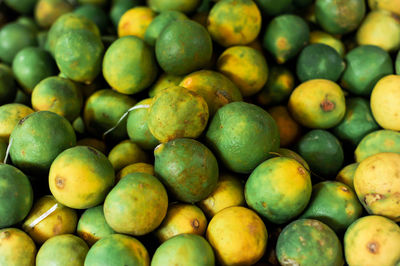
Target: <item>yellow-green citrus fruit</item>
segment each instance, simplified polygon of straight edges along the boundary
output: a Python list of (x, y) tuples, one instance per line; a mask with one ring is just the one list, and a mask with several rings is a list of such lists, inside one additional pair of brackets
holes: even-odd
[(392, 221), (384, 217), (372, 215), (363, 217), (354, 222), (347, 230), (344, 236), (344, 249), (346, 261), (349, 265), (361, 265), (365, 266), (382, 265), (398, 265), (400, 258), (400, 227)]
[(354, 178), (354, 184), (355, 190), (360, 201), (368, 212), (368, 213), (372, 214), (385, 216), (397, 222), (400, 221), (400, 169), (400, 154), (394, 153), (378, 153), (363, 160), (357, 168)]
[(360, 162), (368, 157), (378, 153), (385, 152), (389, 152), (400, 153), (400, 132), (389, 130), (377, 130), (367, 135), (361, 140), (359, 144), (355, 150), (355, 158), (356, 162)]
[(25, 105), (18, 103), (9, 103), (11, 104), (7, 104), (0, 106), (0, 139), (2, 139), (8, 142), (9, 137), (14, 128), (18, 123), (19, 121), (28, 115), (34, 112), (32, 109)]
[(135, 143), (130, 140), (125, 140), (116, 145), (110, 152), (108, 155), (109, 160), (113, 166), (116, 172), (129, 165), (134, 163), (143, 162), (147, 162), (148, 158), (147, 154)]
[(253, 48), (245, 46), (235, 46), (229, 48), (222, 53), (218, 59), (217, 64), (217, 69), (233, 81), (239, 88), (243, 96), (250, 96), (255, 94), (261, 90), (267, 81), (268, 77), (268, 65), (262, 53)]
[(153, 82), (157, 75), (157, 66), (153, 52), (149, 46), (142, 40), (134, 36), (128, 36), (117, 39), (106, 51), (103, 62), (103, 73), (104, 77), (111, 87), (117, 91), (124, 94), (132, 94), (137, 93), (147, 88)]
[(100, 38), (89, 30), (73, 30), (65, 33), (58, 38), (54, 48), (54, 55), (57, 65), (62, 73), (70, 79), (77, 82), (81, 82), (89, 84), (101, 73), (101, 64), (104, 52), (104, 46)]
[(152, 259), (151, 264), (153, 266), (176, 265), (189, 265), (206, 266), (215, 265), (215, 259), (214, 254), (212, 248), (208, 242), (202, 237), (197, 235), (191, 234), (181, 234), (168, 240), (158, 247)]
[(208, 123), (209, 113), (207, 104), (203, 97), (197, 93), (179, 86), (173, 86), (161, 91), (159, 94), (154, 97), (152, 105), (149, 111), (148, 120), (148, 126), (150, 131), (156, 139), (163, 143), (178, 138), (198, 138)]
[(280, 141), (278, 127), (272, 117), (263, 109), (255, 105), (243, 102), (234, 102), (224, 106), (217, 111), (212, 120), (206, 134), (206, 141), (219, 159), (221, 160), (224, 166), (233, 171), (239, 173), (249, 173), (262, 162), (271, 157), (270, 153), (278, 150)]
[(34, 15), (35, 19), (39, 26), (43, 28), (49, 28), (60, 16), (73, 10), (73, 7), (70, 2), (63, 0), (38, 0), (34, 10)]
[(182, 80), (183, 80), (184, 76), (164, 73), (159, 76), (159, 77), (154, 84), (150, 87), (149, 92), (149, 97), (153, 97), (157, 95), (160, 91), (166, 88), (179, 85)]
[(397, 51), (400, 47), (400, 22), (398, 18), (391, 13), (385, 10), (378, 10), (374, 11), (371, 11), (366, 17), (358, 29), (356, 37), (358, 45), (374, 45), (379, 47), (389, 52), (393, 51)]
[(112, 165), (105, 155), (93, 148), (85, 146), (77, 146), (66, 150), (59, 155), (53, 162), (50, 169), (49, 178), (49, 183), (50, 189), (54, 197), (62, 204), (74, 209), (85, 209), (101, 204), (114, 183), (115, 176)]
[(116, 176), (116, 183), (121, 179), (129, 174), (134, 173), (146, 173), (154, 176), (155, 174), (153, 165), (145, 163), (139, 163), (130, 164), (119, 171)]
[(289, 14), (285, 14), (276, 17), (272, 19), (268, 25), (264, 34), (263, 41), (263, 47), (273, 55), (278, 64), (283, 64), (288, 60), (296, 56), (301, 50), (309, 41), (309, 28), (306, 22), (301, 17), (294, 15)]
[(345, 98), (342, 89), (335, 83), (329, 80), (319, 79), (313, 79), (305, 82), (299, 85), (293, 92), (290, 97), (288, 106), (293, 118), (302, 125), (311, 128), (322, 128), (324, 129), (333, 127), (340, 123), (345, 114), (346, 107), (345, 104)]
[(196, 234), (201, 236), (205, 233), (207, 225), (207, 220), (204, 214), (201, 209), (194, 205), (186, 204), (175, 204), (169, 206), (167, 213), (162, 223), (155, 232), (155, 234), (160, 241), (160, 242), (164, 242), (173, 237), (177, 235), (185, 233), (192, 234)]
[(371, 106), (371, 110), (374, 117), (378, 124), (385, 129), (400, 131), (400, 75), (389, 75), (379, 80), (372, 91), (370, 102)]
[(34, 89), (31, 96), (32, 106), (36, 111), (51, 111), (60, 115), (64, 117), (70, 121), (72, 121), (78, 117), (80, 113), (82, 105), (82, 96), (81, 92), (73, 82), (67, 79), (59, 77), (48, 77), (37, 84)]
[(352, 163), (342, 168), (336, 177), (336, 180), (344, 184), (345, 184), (354, 190), (354, 178), (355, 172), (359, 164), (360, 163)]
[(87, 30), (91, 32), (96, 36), (100, 38), (100, 32), (98, 28), (94, 22), (81, 15), (70, 12), (70, 13), (65, 14), (58, 18), (53, 24), (48, 33), (46, 42), (45, 46), (46, 50), (50, 51), (54, 57), (55, 47), (59, 38), (65, 34), (77, 30)]
[(223, 0), (216, 3), (210, 11), (207, 23), (208, 30), (214, 40), (223, 46), (227, 47), (235, 45), (245, 45), (250, 43), (255, 40), (259, 33), (261, 28), (261, 21), (262, 19), (260, 11), (255, 3), (250, 0)]
[(368, 0), (368, 3), (371, 10), (385, 10), (389, 11), (398, 15), (400, 15), (400, 1), (398, 0)]
[(311, 196), (312, 188), (310, 174), (300, 163), (293, 159), (285, 157), (272, 158), (262, 163), (252, 172), (245, 185), (245, 193), (246, 203), (253, 209), (263, 217), (274, 223), (279, 224), (285, 223), (297, 216), (306, 208)]
[(203, 144), (195, 140), (186, 138), (179, 138), (165, 143), (161, 144), (155, 148), (154, 153), (155, 158), (154, 169), (157, 177), (161, 180), (172, 195), (182, 202), (190, 203), (194, 203), (204, 199), (213, 191), (217, 184), (219, 167), (216, 159), (212, 152)]
[(118, 234), (113, 234), (96, 242), (89, 251), (86, 257), (84, 264), (86, 266), (99, 266), (122, 265), (148, 266), (150, 264), (150, 260), (149, 255), (146, 249), (141, 242), (134, 238), (126, 235)]
[(219, 175), (219, 179), (215, 189), (213, 191), (208, 197), (198, 203), (198, 205), (204, 212), (207, 216), (211, 218), (219, 212), (226, 208), (236, 206), (244, 206), (245, 202), (244, 193), (244, 186), (242, 182), (238, 178), (231, 174), (226, 173)]
[(109, 89), (104, 89), (94, 92), (87, 100), (83, 112), (83, 116), (86, 128), (92, 135), (102, 138), (104, 133), (116, 126), (116, 128), (107, 135), (110, 139), (122, 141), (127, 138), (126, 125), (126, 119), (124, 119), (117, 125), (118, 122), (125, 112), (133, 106), (135, 105), (136, 101), (130, 97)]
[(341, 243), (334, 231), (328, 226), (318, 220), (310, 219), (299, 219), (286, 226), (280, 234), (277, 242), (276, 251), (278, 260), (281, 265), (304, 265), (327, 266), (343, 266), (343, 255)]
[(223, 106), (231, 102), (238, 101), (242, 101), (242, 96), (240, 91), (238, 88), (231, 80), (221, 73), (209, 70), (201, 70), (192, 73), (188, 75), (183, 78), (179, 85), (186, 88), (199, 94), (206, 100), (209, 110), (210, 116), (213, 116), (218, 109)]
[(120, 19), (118, 25), (118, 36), (120, 37), (132, 35), (143, 39), (146, 31), (148, 27), (156, 16), (156, 13), (147, 7), (139, 6), (140, 7), (135, 7), (125, 12)]
[(86, 210), (81, 216), (78, 223), (77, 228), (77, 232), (78, 236), (85, 240), (88, 245), (91, 246), (101, 239), (105, 237), (115, 233), (113, 229), (108, 225), (105, 219), (103, 209), (103, 205), (98, 205), (100, 206), (93, 207)]
[(155, 51), (157, 60), (162, 69), (167, 73), (177, 75), (184, 75), (200, 69), (206, 67), (209, 63), (212, 57), (213, 48), (211, 38), (206, 28), (194, 21), (190, 20), (176, 20), (178, 21), (171, 22), (162, 32), (157, 39), (155, 47)]
[(340, 233), (346, 230), (348, 226), (360, 217), (363, 209), (354, 191), (349, 187), (342, 183), (334, 181), (324, 181), (313, 186), (312, 195), (309, 204), (303, 213), (300, 218), (316, 219), (324, 223), (336, 232)]
[(251, 265), (256, 263), (264, 254), (266, 249), (268, 237), (267, 229), (259, 216), (253, 211), (243, 207), (229, 207), (216, 214), (211, 220), (207, 229), (206, 235), (208, 241), (213, 248), (218, 261), (223, 265)]
[(5, 228), (0, 230), (0, 265), (15, 266), (35, 266), (36, 248), (34, 243), (30, 237), (22, 231), (16, 228)]
[(20, 120), (13, 130), (10, 136), (12, 140), (12, 144), (10, 148), (10, 156), (14, 165), (23, 171), (29, 174), (42, 174), (46, 175), (54, 159), (64, 150), (74, 146), (76, 143), (76, 136), (72, 126), (64, 117), (49, 111), (39, 111), (26, 116)]
[(161, 223), (167, 213), (168, 203), (168, 198), (166, 190), (160, 181), (155, 177), (151, 175), (143, 173), (132, 173), (121, 179), (118, 183), (110, 192), (107, 196), (104, 203), (104, 215), (107, 222), (114, 231), (121, 233), (140, 236), (148, 233), (156, 229)]
[(326, 31), (332, 34), (345, 34), (354, 31), (359, 25), (363, 19), (365, 15), (366, 11), (366, 5), (364, 0), (317, 0), (315, 3), (315, 13), (316, 19), (319, 25)]
[(309, 39), (310, 44), (312, 44), (319, 43), (328, 45), (335, 49), (342, 58), (345, 54), (345, 47), (341, 40), (323, 31), (319, 31), (318, 30), (310, 32), (310, 41)]
[[(22, 227), (30, 236), (37, 244), (42, 244), (49, 239), (57, 235), (66, 234), (71, 234), (75, 232), (77, 224), (77, 214), (75, 210), (67, 207), (57, 202), (53, 196), (46, 195), (35, 202), (34, 206), (25, 220)], [(50, 209), (55, 207), (56, 206), (55, 210), (46, 217), (42, 219), (39, 218), (50, 210)], [(38, 220), (40, 219), (40, 222), (35, 225), (34, 222)]]
[(0, 228), (12, 226), (22, 221), (28, 214), (32, 206), (33, 198), (33, 192), (31, 184), (28, 178), (25, 174), (15, 167), (1, 162), (0, 165)]
[(80, 238), (74, 235), (70, 234), (64, 234), (57, 236), (53, 237), (47, 241), (42, 245), (38, 251), (36, 259), (36, 266), (59, 265), (63, 265), (78, 266), (83, 265), (86, 256), (89, 248), (85, 242)]

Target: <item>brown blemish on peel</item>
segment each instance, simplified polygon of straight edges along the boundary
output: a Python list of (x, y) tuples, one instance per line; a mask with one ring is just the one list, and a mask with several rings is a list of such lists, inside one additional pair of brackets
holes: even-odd
[(56, 187), (60, 189), (63, 189), (65, 186), (65, 179), (63, 177), (57, 176), (55, 180)]
[(199, 223), (198, 219), (194, 219), (191, 224), (192, 227), (196, 230), (200, 227), (200, 223)]
[(9, 231), (5, 231), (1, 233), (3, 234), (0, 235), (0, 239), (6, 239), (10, 238), (11, 234)]
[(300, 175), (304, 175), (305, 173), (304, 169), (302, 167), (298, 167), (297, 169), (300, 174)]
[(377, 254), (379, 251), (379, 247), (378, 243), (374, 242), (370, 242), (367, 244), (367, 248), (370, 253)]
[(322, 225), (316, 220), (314, 220), (310, 219), (310, 220), (305, 221), (305, 223), (303, 224), (311, 226), (315, 228), (319, 231), (322, 231), (324, 229)]
[(216, 96), (220, 102), (224, 105), (225, 105), (231, 102), (232, 100), (229, 94), (225, 91), (221, 90), (217, 90), (215, 93)]
[(248, 224), (248, 226), (247, 226), (251, 234), (257, 234), (257, 224), (253, 222), (253, 223)]
[(299, 266), (300, 264), (298, 262), (293, 259), (287, 258), (285, 257), (282, 261), (282, 265), (287, 266), (285, 265), (290, 266), (288, 265), (293, 266)]
[(331, 101), (326, 98), (325, 97), (324, 101), (321, 102), (320, 107), (324, 112), (329, 112), (335, 109), (335, 103)]
[(277, 40), (276, 44), (277, 46), (280, 50), (284, 50), (287, 49), (288, 43), (287, 39), (283, 37), (279, 37)]
[(384, 198), (384, 196), (378, 193), (369, 193), (367, 194), (366, 194), (364, 198), (364, 202), (366, 205), (370, 205), (377, 201), (378, 201)]
[(55, 235), (57, 235), (61, 233), (62, 231), (62, 224), (56, 224), (53, 228), (53, 230), (52, 230)]
[(346, 192), (350, 191), (345, 187), (341, 187), (341, 190), (345, 192)]

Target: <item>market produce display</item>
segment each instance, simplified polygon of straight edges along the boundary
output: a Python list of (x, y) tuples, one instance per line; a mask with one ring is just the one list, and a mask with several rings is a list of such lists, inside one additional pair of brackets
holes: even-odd
[(0, 1), (0, 266), (211, 266), (216, 265), (381, 266), (400, 266), (400, 0), (4, 0)]

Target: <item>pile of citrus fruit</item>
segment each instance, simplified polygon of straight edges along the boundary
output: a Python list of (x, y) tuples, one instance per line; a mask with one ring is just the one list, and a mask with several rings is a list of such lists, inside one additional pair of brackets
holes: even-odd
[(279, 265), (324, 266), (358, 265), (400, 266), (400, 0), (57, 0), (3, 0), (0, 6), (0, 266), (146, 266)]

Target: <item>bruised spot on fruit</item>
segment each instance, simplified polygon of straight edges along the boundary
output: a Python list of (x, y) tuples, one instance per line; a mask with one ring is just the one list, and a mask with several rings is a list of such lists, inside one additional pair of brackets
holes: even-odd
[(348, 188), (345, 187), (341, 187), (341, 190), (345, 192), (349, 192)]
[(62, 224), (60, 223), (58, 224), (56, 224), (53, 228), (53, 230), (52, 230), (55, 235), (60, 234), (62, 230)]
[(194, 219), (191, 224), (194, 229), (197, 230), (198, 230), (198, 229), (200, 226), (200, 221), (199, 223), (198, 219)]
[(305, 173), (304, 169), (302, 167), (298, 167), (297, 169), (300, 174), (300, 175), (304, 175)]
[(65, 179), (63, 177), (57, 176), (55, 180), (56, 187), (60, 189), (63, 189), (65, 186)]
[(292, 259), (288, 258), (284, 257), (286, 258), (283, 258), (282, 262), (281, 262), (283, 266), (300, 266), (300, 264), (296, 261)]
[(315, 220), (308, 220), (304, 223), (307, 225), (309, 225), (315, 228), (319, 231), (323, 231), (324, 228), (323, 227), (320, 223), (321, 222), (319, 222)]
[(267, 206), (266, 202), (262, 202), (262, 205), (265, 209)]
[(285, 50), (289, 48), (287, 39), (283, 37), (279, 37), (276, 42), (277, 47), (282, 50)]
[(129, 29), (130, 25), (130, 22), (128, 21), (124, 23), (123, 23), (121, 27), (124, 29)]
[(249, 225), (248, 223), (248, 228), (251, 234), (257, 234), (258, 232), (257, 228), (257, 224), (255, 223), (250, 223)]
[(225, 105), (231, 102), (232, 100), (230, 96), (226, 91), (222, 90), (217, 90), (215, 93), (218, 100), (224, 104)]
[(374, 242), (369, 242), (367, 245), (367, 247), (368, 251), (374, 254), (377, 254), (379, 251), (379, 247), (378, 243)]
[(365, 195), (364, 200), (364, 201), (366, 205), (370, 205), (377, 201), (378, 201), (384, 198), (384, 196), (378, 193), (369, 193)]
[(325, 99), (320, 105), (321, 109), (325, 112), (329, 112), (334, 110), (335, 108), (335, 103), (331, 101), (326, 98)]
[(319, 239), (318, 242), (321, 247), (325, 245), (325, 241), (321, 239)]
[(5, 231), (1, 233), (3, 234), (0, 235), (0, 239), (6, 239), (10, 238), (11, 234), (9, 231)]
[(299, 239), (302, 245), (305, 246), (306, 244), (306, 242), (304, 238), (305, 237), (299, 236)]

